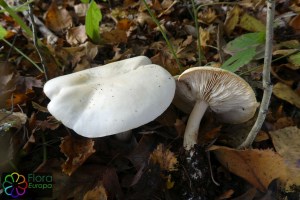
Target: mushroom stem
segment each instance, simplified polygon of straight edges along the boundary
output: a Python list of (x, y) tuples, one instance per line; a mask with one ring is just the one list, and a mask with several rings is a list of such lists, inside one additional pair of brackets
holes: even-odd
[(202, 100), (197, 100), (189, 117), (185, 131), (184, 136), (183, 147), (184, 145), (185, 150), (190, 150), (197, 142), (199, 126), (202, 118), (208, 106), (208, 103)]

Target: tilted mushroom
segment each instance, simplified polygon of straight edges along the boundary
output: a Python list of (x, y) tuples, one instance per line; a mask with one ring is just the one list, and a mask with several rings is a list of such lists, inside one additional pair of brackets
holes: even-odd
[(140, 56), (128, 59), (93, 68), (67, 75), (55, 78), (47, 82), (44, 87), (44, 92), (51, 100), (48, 106), (48, 110), (56, 119), (61, 121), (66, 126), (72, 129), (77, 133), (83, 136), (91, 138), (101, 137), (115, 134), (127, 131), (147, 123), (155, 119), (165, 111), (172, 101), (175, 91), (175, 81), (171, 75), (163, 68), (157, 65), (151, 64), (151, 60), (144, 56)]
[[(258, 106), (254, 92), (247, 82), (235, 74), (222, 69), (211, 67), (194, 67), (185, 71), (178, 77), (175, 98), (175, 105), (187, 112), (191, 111), (187, 124), (185, 132), (183, 145), (186, 150), (190, 150), (197, 142), (198, 132), (200, 123), (203, 116), (208, 107), (215, 113), (220, 121), (227, 123), (237, 124), (247, 121), (253, 117)], [(191, 106), (193, 106), (192, 111)]]

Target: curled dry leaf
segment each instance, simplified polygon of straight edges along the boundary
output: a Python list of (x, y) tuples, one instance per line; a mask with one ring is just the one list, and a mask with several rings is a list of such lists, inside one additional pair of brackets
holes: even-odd
[(245, 179), (254, 186), (261, 191), (266, 191), (271, 181), (277, 178), (283, 182), (281, 183), (286, 183), (287, 177), (287, 173), (286, 166), (283, 159), (280, 155), (276, 153), (271, 150), (262, 150), (254, 149), (242, 150), (238, 150), (226, 147), (216, 146), (212, 146), (210, 149), (216, 156), (223, 166), (227, 168), (231, 172)]
[(237, 25), (239, 21), (239, 17), (241, 12), (242, 12), (242, 9), (238, 6), (233, 6), (235, 7), (231, 10), (227, 12), (226, 19), (224, 24), (224, 28), (225, 32), (227, 35), (231, 35), (231, 33), (232, 33), (234, 29)]
[(177, 159), (174, 154), (173, 152), (163, 146), (163, 144), (159, 144), (155, 150), (151, 153), (150, 158), (150, 162), (155, 163), (153, 164), (158, 164), (162, 170), (171, 171), (175, 171), (177, 170), (177, 166), (176, 166), (178, 163)]
[(69, 29), (66, 35), (67, 42), (72, 45), (75, 45), (84, 43), (88, 38), (86, 34), (85, 26), (83, 25), (79, 25), (81, 26), (70, 28), (72, 29)]
[(97, 186), (91, 190), (88, 191), (84, 196), (83, 200), (95, 200), (93, 199), (102, 200), (106, 200), (108, 199), (105, 188), (104, 189), (103, 185), (99, 185), (101, 186)]
[(61, 152), (64, 153), (67, 158), (65, 162), (62, 166), (62, 171), (68, 175), (70, 176), (73, 172), (85, 162), (88, 158), (90, 156), (95, 152), (94, 146), (94, 142), (92, 139), (82, 138), (75, 138), (71, 136), (68, 136), (64, 137), (60, 145)]
[(50, 6), (45, 15), (45, 22), (47, 27), (53, 31), (59, 33), (72, 26), (73, 22), (72, 23), (72, 18), (68, 11), (64, 8), (59, 8), (56, 3), (56, 1), (52, 1), (51, 5)]
[(299, 129), (295, 126), (290, 126), (292, 127), (288, 127), (274, 131), (270, 132), (271, 137), (275, 148), (278, 153), (283, 156), (284, 160), (287, 165), (287, 169), (289, 174), (289, 179), (288, 177), (286, 189), (289, 190), (291, 185), (296, 184), (294, 185), (300, 186), (300, 143), (299, 145), (300, 137), (300, 129)]
[(300, 108), (300, 96), (287, 85), (284, 84), (280, 82), (278, 82), (273, 88), (273, 94), (279, 98), (284, 100)]

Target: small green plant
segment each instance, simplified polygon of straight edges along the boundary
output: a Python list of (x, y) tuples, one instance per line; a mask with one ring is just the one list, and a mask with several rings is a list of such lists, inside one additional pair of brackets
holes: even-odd
[(99, 28), (99, 24), (102, 20), (102, 15), (101, 11), (98, 6), (95, 2), (94, 0), (88, 1), (90, 0), (80, 0), (84, 3), (89, 3), (89, 5), (85, 19), (85, 27), (86, 33), (93, 42), (98, 43), (100, 42), (100, 35)]
[(241, 67), (247, 64), (252, 60), (259, 54), (261, 54), (261, 53), (260, 49), (264, 49), (265, 48), (259, 48), (264, 45), (265, 39), (265, 32), (258, 32), (254, 33), (248, 33), (236, 38), (227, 44), (224, 50), (233, 56), (224, 62), (221, 68), (234, 72), (236, 71)]

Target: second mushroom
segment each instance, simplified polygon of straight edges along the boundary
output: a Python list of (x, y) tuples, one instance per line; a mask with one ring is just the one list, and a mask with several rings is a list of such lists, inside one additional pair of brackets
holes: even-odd
[(201, 120), (208, 107), (216, 114), (218, 119), (222, 122), (236, 124), (245, 122), (253, 117), (258, 106), (255, 95), (249, 84), (240, 77), (233, 73), (222, 69), (211, 67), (195, 67), (187, 70), (178, 77), (176, 92), (174, 103), (180, 108), (186, 111), (191, 111), (187, 124), (184, 136), (183, 146), (186, 150), (190, 150), (197, 142), (198, 132)]

